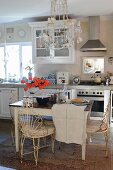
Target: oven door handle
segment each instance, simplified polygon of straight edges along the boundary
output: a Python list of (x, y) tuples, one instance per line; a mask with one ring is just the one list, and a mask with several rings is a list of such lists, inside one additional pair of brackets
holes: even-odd
[(85, 97), (81, 96), (79, 96), (77, 97), (83, 98), (87, 100), (100, 101), (104, 101), (104, 97), (92, 97), (94, 96), (90, 97), (83, 96)]

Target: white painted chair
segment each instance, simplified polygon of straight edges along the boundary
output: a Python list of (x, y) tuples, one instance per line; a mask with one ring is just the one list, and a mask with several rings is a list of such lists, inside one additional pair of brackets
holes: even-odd
[[(33, 152), (34, 154), (35, 162), (37, 166), (38, 160), (39, 149), (49, 146), (50, 145), (46, 144), (46, 140), (45, 140), (47, 136), (51, 136), (52, 142), (52, 152), (54, 152), (54, 141), (55, 131), (55, 127), (52, 125), (45, 125), (43, 124), (43, 120), (41, 116), (38, 115), (36, 116), (32, 114), (34, 113), (28, 114), (28, 109), (30, 108), (26, 108), (25, 111), (27, 112), (23, 114), (19, 114), (19, 127), (21, 134), (20, 139), (21, 137), (20, 149), (21, 161), (22, 163), (22, 159), (25, 154), (28, 154)], [(33, 151), (28, 152), (24, 152), (24, 149), (25, 139), (31, 139), (33, 143)], [(44, 141), (42, 145), (41, 143), (41, 139), (45, 139), (42, 141)]]
[(88, 140), (89, 139), (94, 135), (98, 134), (99, 133), (103, 134), (105, 139), (106, 153), (106, 158), (108, 155), (108, 140), (109, 134), (108, 136), (109, 130), (109, 125), (110, 119), (109, 121), (110, 117), (110, 99), (109, 99), (107, 107), (105, 113), (104, 112), (102, 120), (96, 120), (88, 119), (87, 126), (86, 130), (87, 129)]
[(66, 142), (67, 140), (66, 136), (67, 134), (66, 135), (67, 121), (66, 119), (67, 115), (67, 104), (54, 104), (52, 108), (53, 120), (56, 130), (55, 139), (60, 142)]
[(82, 160), (85, 160), (86, 144), (86, 137), (87, 139), (86, 130), (87, 118), (88, 112), (84, 111), (86, 107), (87, 106), (76, 106), (72, 104), (70, 104), (69, 106), (68, 104), (67, 113), (67, 143), (73, 143), (80, 144), (82, 147)]
[(74, 143), (82, 145), (82, 160), (85, 160), (85, 156), (86, 142), (87, 135), (86, 134), (86, 128), (87, 118), (88, 112), (84, 111), (84, 110), (86, 106), (76, 106), (72, 104), (56, 104), (52, 107), (53, 113), (53, 120), (55, 125), (56, 131), (56, 137), (55, 137), (57, 141), (64, 142), (69, 144), (70, 143)]

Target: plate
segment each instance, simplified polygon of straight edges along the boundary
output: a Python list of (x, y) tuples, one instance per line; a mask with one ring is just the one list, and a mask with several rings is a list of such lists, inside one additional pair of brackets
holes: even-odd
[(83, 106), (89, 104), (89, 101), (85, 100), (87, 99), (79, 98), (75, 98), (77, 99), (73, 99), (72, 98), (71, 103), (78, 106)]
[(71, 102), (72, 103), (79, 103), (77, 104), (81, 103), (79, 104), (83, 103), (87, 103), (88, 101), (86, 99), (82, 98), (74, 98), (76, 99), (72, 99)]
[(77, 103), (73, 102), (75, 103), (71, 103), (77, 106), (83, 106), (88, 105), (88, 102), (81, 103)]

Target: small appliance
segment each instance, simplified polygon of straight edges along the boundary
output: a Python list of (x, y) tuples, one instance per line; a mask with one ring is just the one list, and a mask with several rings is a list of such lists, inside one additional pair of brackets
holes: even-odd
[(78, 85), (80, 82), (80, 77), (78, 76), (74, 76), (73, 79), (73, 84)]
[(57, 72), (57, 84), (69, 84), (69, 72)]
[(113, 84), (113, 76), (110, 76), (110, 80), (109, 84)]

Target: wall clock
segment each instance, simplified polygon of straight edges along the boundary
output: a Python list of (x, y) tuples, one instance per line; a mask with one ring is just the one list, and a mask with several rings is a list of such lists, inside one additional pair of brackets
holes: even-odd
[(26, 32), (24, 31), (26, 30), (19, 30), (18, 33), (19, 37), (25, 37)]

